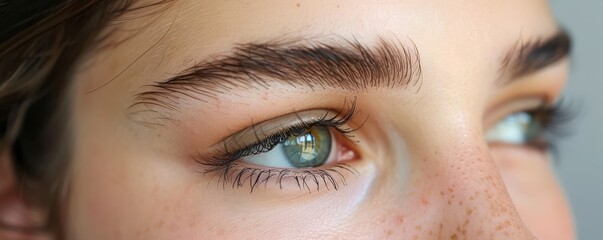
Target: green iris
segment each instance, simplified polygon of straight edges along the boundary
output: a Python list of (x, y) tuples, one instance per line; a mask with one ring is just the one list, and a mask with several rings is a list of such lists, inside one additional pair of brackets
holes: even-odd
[(493, 128), (488, 131), (487, 136), (489, 141), (496, 141), (514, 144), (522, 144), (531, 143), (537, 141), (543, 137), (544, 127), (542, 123), (544, 120), (539, 119), (539, 116), (526, 112), (520, 112), (508, 116), (498, 122)]
[(332, 140), (329, 130), (325, 127), (317, 126), (307, 130), (304, 134), (296, 136), (291, 136), (282, 143), (283, 149), (288, 160), (291, 165), (296, 168), (315, 167), (322, 165), (327, 161), (331, 151)]

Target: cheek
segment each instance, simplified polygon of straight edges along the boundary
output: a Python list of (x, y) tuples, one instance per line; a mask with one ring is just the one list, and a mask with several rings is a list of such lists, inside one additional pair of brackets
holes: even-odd
[[(323, 190), (319, 193), (308, 194), (304, 191), (300, 191), (284, 200), (272, 191), (260, 191), (250, 194), (246, 189), (232, 189), (227, 185), (225, 189), (200, 174), (185, 167), (181, 162), (169, 160), (166, 156), (159, 156), (136, 151), (131, 147), (113, 140), (114, 145), (91, 144), (90, 146), (103, 146), (103, 151), (96, 151), (92, 148), (82, 150), (74, 163), (70, 203), (68, 228), (73, 239), (189, 239), (244, 238), (251, 233), (255, 236), (266, 238), (277, 236), (334, 236), (343, 232), (344, 226), (350, 225), (370, 186), (370, 182), (350, 179), (347, 186), (338, 191), (332, 190)], [(358, 226), (354, 228), (366, 231), (375, 230)], [(371, 215), (366, 220), (373, 219)]]
[(572, 239), (573, 233), (571, 213), (563, 192), (555, 177), (550, 161), (547, 156), (532, 150), (523, 149), (516, 147), (496, 147), (492, 149), (492, 154), (510, 195), (522, 219), (531, 231), (540, 239)]
[[(189, 196), (191, 186), (183, 180), (184, 173), (170, 161), (162, 161), (155, 156), (134, 151), (125, 143), (120, 144), (118, 138), (110, 138), (117, 140), (93, 144), (87, 146), (102, 146), (102, 150), (92, 148), (82, 147), (73, 164), (69, 204), (69, 222), (67, 228), (76, 232), (69, 233), (76, 239), (155, 239), (184, 237), (186, 228), (180, 226), (188, 226), (189, 219), (183, 218), (181, 213), (187, 205), (182, 204)], [(115, 143), (114, 145), (106, 144), (109, 142)]]

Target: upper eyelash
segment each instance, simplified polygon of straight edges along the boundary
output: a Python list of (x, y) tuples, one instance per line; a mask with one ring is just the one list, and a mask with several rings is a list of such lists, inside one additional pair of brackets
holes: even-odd
[(557, 153), (557, 147), (555, 139), (565, 137), (571, 133), (571, 129), (569, 129), (569, 123), (575, 118), (577, 114), (564, 100), (560, 100), (559, 102), (551, 106), (544, 106), (528, 112), (533, 115), (536, 120), (540, 120), (543, 127), (543, 140), (528, 144), (531, 146), (544, 150), (548, 150), (554, 153)]
[(577, 112), (572, 110), (568, 104), (567, 106), (566, 101), (562, 100), (552, 106), (546, 107), (539, 110), (540, 114), (548, 116), (548, 119), (543, 123), (547, 132), (553, 134), (554, 136), (561, 137), (567, 136), (571, 132), (567, 125), (577, 116)]

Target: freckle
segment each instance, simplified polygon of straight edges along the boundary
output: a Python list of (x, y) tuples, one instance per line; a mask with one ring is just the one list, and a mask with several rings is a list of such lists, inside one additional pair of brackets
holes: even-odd
[(451, 201), (449, 199), (447, 203), (449, 204), (447, 205), (451, 205)]
[(338, 8), (340, 8), (340, 5), (338, 4), (335, 6)]
[(509, 210), (504, 206), (502, 206), (501, 208), (503, 213), (505, 213)]
[(440, 224), (439, 230), (438, 233), (438, 237), (439, 235), (438, 239), (440, 239), (442, 234), (443, 228), (443, 224)]
[(429, 230), (428, 234), (431, 236), (432, 234), (433, 236), (433, 234), (432, 230)]
[(442, 191), (440, 191), (440, 195), (443, 196), (444, 196), (444, 192)]
[(419, 230), (418, 231), (422, 230), (422, 226), (418, 225), (416, 227), (415, 225), (415, 230)]
[(463, 205), (463, 201), (459, 201), (458, 203), (459, 205)]
[(299, 7), (302, 5), (299, 3), (297, 3), (296, 6)]
[(386, 233), (386, 234), (388, 237), (392, 235), (393, 233), (391, 229), (388, 229)]
[(454, 190), (452, 188), (448, 187), (448, 191), (452, 193)]
[(468, 219), (464, 222), (463, 227), (466, 227), (469, 223), (469, 219)]
[(404, 223), (404, 215), (400, 214), (401, 215), (398, 215), (396, 219), (400, 224)]
[(427, 198), (423, 197), (421, 200), (421, 203), (424, 205), (429, 205), (429, 202)]
[(454, 234), (450, 237), (451, 240), (455, 240), (459, 238), (456, 236), (458, 235)]
[(499, 231), (503, 228), (502, 224), (501, 224), (497, 225), (498, 226), (494, 229), (497, 231)]
[(466, 212), (467, 215), (471, 215), (473, 213), (473, 209), (469, 208), (468, 208)]

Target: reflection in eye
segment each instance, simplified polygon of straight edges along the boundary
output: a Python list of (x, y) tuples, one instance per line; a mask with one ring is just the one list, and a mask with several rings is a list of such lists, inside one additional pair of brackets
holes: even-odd
[(299, 135), (292, 135), (280, 143), (273, 149), (267, 152), (245, 158), (241, 161), (261, 166), (284, 168), (298, 168), (317, 167), (325, 164), (332, 152), (332, 137), (330, 131), (325, 126), (315, 126)]
[(554, 138), (563, 136), (566, 132), (564, 128), (567, 123), (573, 118), (573, 114), (563, 108), (559, 105), (544, 107), (529, 111), (519, 112), (509, 115), (503, 118), (487, 131), (486, 136), (489, 143), (500, 143), (520, 145), (527, 145), (542, 150), (546, 150), (552, 146), (552, 142)]

